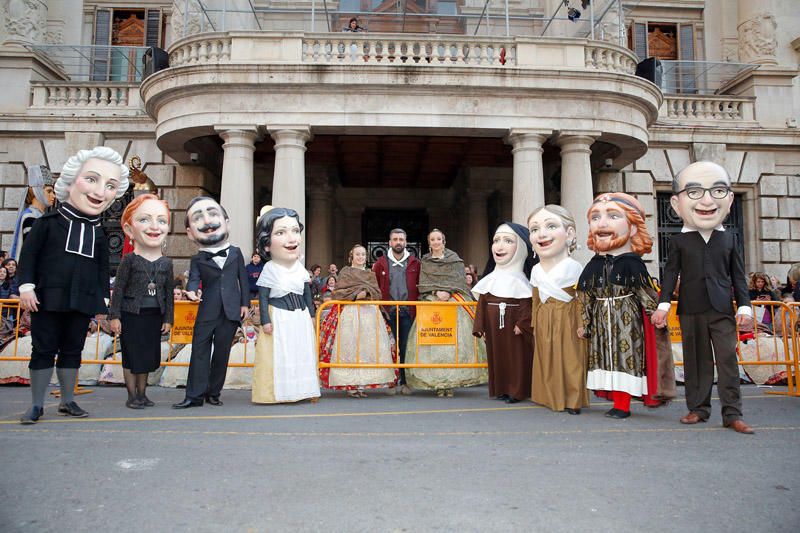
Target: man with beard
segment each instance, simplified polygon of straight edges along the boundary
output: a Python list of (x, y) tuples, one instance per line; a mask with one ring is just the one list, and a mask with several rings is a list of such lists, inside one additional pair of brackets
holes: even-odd
[(613, 407), (605, 413), (608, 418), (623, 419), (631, 416), (630, 405), (632, 396), (641, 398), (647, 406), (655, 407), (675, 396), (674, 377), (671, 354), (665, 339), (660, 342), (662, 350), (657, 350), (655, 331), (648, 317), (657, 309), (658, 287), (648, 273), (641, 256), (651, 251), (652, 241), (646, 228), (644, 210), (636, 198), (624, 193), (604, 193), (595, 199), (588, 213), (589, 228), (588, 247), (597, 253), (585, 267), (578, 281), (578, 297), (582, 304), (583, 325), (578, 332), (579, 337), (590, 337), (587, 381), (586, 387), (600, 397), (613, 401)]
[[(722, 408), (723, 426), (744, 434), (753, 434), (754, 430), (742, 420), (742, 407), (736, 347), (736, 325), (752, 324), (752, 312), (742, 257), (737, 251), (736, 234), (724, 229), (722, 223), (727, 216), (734, 198), (728, 174), (722, 166), (708, 161), (700, 161), (687, 166), (673, 181), (672, 206), (684, 223), (683, 231), (671, 237), (659, 309), (653, 316), (653, 324), (664, 329), (670, 305), (670, 297), (680, 275), (679, 295), (677, 311), (683, 338), (686, 401), (689, 413), (679, 420), (684, 424), (704, 423), (709, 418), (715, 365), (718, 376), (717, 387)], [(735, 319), (731, 293), (738, 307)]]
[[(379, 258), (373, 265), (372, 269), (376, 276), (382, 295), (382, 300), (407, 301), (416, 301), (419, 296), (418, 287), (420, 272), (420, 263), (419, 259), (411, 255), (406, 248), (406, 233), (403, 229), (397, 228), (390, 231), (389, 242), (390, 251)], [(390, 313), (389, 322), (393, 334), (397, 339), (399, 326), (398, 352), (401, 364), (405, 362), (406, 348), (408, 336), (415, 317), (415, 307), (401, 306), (399, 310), (399, 317), (392, 308)], [(411, 394), (411, 389), (406, 383), (405, 369), (401, 369), (399, 384), (401, 394)], [(388, 394), (394, 394), (396, 389), (390, 388)]]
[[(225, 381), (229, 355), (234, 335), (248, 310), (249, 298), (249, 285), (243, 257), (240, 249), (229, 244), (228, 216), (224, 208), (212, 198), (200, 196), (191, 200), (187, 208), (185, 223), (188, 237), (200, 246), (199, 253), (191, 258), (186, 295), (190, 301), (200, 301), (193, 332), (191, 357), (184, 400), (171, 407), (178, 409), (202, 406), (205, 401), (216, 406), (222, 405), (220, 394)], [(196, 294), (202, 282), (202, 301)]]

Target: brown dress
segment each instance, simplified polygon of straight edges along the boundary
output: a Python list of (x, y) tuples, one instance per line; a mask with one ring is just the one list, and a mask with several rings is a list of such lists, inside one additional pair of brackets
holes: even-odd
[[(531, 318), (531, 299), (500, 298), (488, 293), (480, 295), (473, 329), (473, 333), (485, 333), (489, 375), (489, 396), (496, 397), (504, 394), (519, 400), (531, 398), (531, 377), (533, 358), (533, 344), (530, 326)], [(506, 303), (504, 319), (504, 327), (500, 330), (500, 303)], [(518, 326), (523, 331), (522, 335), (514, 335), (514, 326)]]
[(577, 329), (583, 325), (581, 315), (581, 303), (574, 297), (576, 290), (572, 287), (561, 288), (573, 297), (570, 302), (564, 302), (555, 298), (548, 298), (547, 302), (541, 303), (538, 288), (534, 287), (533, 292), (532, 321), (535, 343), (535, 355), (533, 367), (532, 392), (532, 401), (556, 411), (562, 411), (566, 408), (578, 409), (589, 405), (588, 392), (586, 388), (588, 342), (577, 337)]

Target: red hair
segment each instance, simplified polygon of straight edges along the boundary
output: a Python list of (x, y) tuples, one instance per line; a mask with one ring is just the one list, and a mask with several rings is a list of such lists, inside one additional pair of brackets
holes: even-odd
[(137, 196), (126, 206), (120, 219), (120, 224), (123, 229), (126, 225), (130, 225), (135, 212), (145, 201), (154, 200), (162, 203), (167, 211), (167, 222), (170, 223), (170, 209), (169, 205), (165, 200), (161, 200), (158, 196), (149, 193)]
[[(637, 233), (630, 238), (632, 251), (640, 256), (651, 252), (653, 241), (647, 229), (644, 218), (644, 210), (642, 206), (636, 198), (625, 193), (616, 192), (599, 194), (587, 213), (587, 220), (591, 220), (591, 213), (596, 203), (613, 201), (626, 213), (626, 217), (630, 225), (637, 228)], [(587, 241), (588, 249), (595, 250), (594, 236), (590, 230)]]

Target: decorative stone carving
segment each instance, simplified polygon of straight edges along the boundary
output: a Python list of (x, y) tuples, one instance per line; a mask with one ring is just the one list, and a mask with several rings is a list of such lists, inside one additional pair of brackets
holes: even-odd
[(31, 43), (41, 43), (45, 34), (47, 18), (47, 4), (41, 0), (8, 0), (3, 3), (3, 8), (5, 21), (6, 41), (11, 41)]
[(760, 12), (750, 19), (738, 25), (740, 58), (744, 61), (752, 63), (769, 64), (777, 64), (775, 55), (777, 47), (776, 31), (777, 25), (774, 15), (766, 12)]
[(739, 44), (738, 39), (732, 38), (721, 38), (722, 57), (724, 61), (729, 62), (739, 62)]
[(199, 33), (203, 30), (202, 23), (202, 19), (203, 15), (201, 7), (197, 0), (173, 0), (173, 6), (171, 20), (172, 41)]

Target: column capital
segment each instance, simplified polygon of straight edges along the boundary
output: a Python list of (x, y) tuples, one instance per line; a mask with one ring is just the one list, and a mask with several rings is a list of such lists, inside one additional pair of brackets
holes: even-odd
[(255, 142), (259, 136), (259, 132), (257, 127), (250, 125), (215, 125), (214, 129), (225, 142), (222, 149), (225, 149), (234, 146), (255, 150)]
[(561, 131), (555, 142), (561, 149), (561, 155), (576, 151), (582, 151), (587, 153), (591, 153), (590, 148), (596, 139), (602, 133), (595, 131)]
[(551, 130), (515, 129), (510, 129), (504, 139), (504, 143), (512, 145), (512, 153), (519, 150), (533, 150), (542, 151), (542, 145), (550, 136), (554, 132)]
[(313, 136), (308, 125), (267, 125), (266, 129), (275, 142), (276, 149), (278, 146), (293, 145), (304, 149), (306, 143), (313, 139)]

